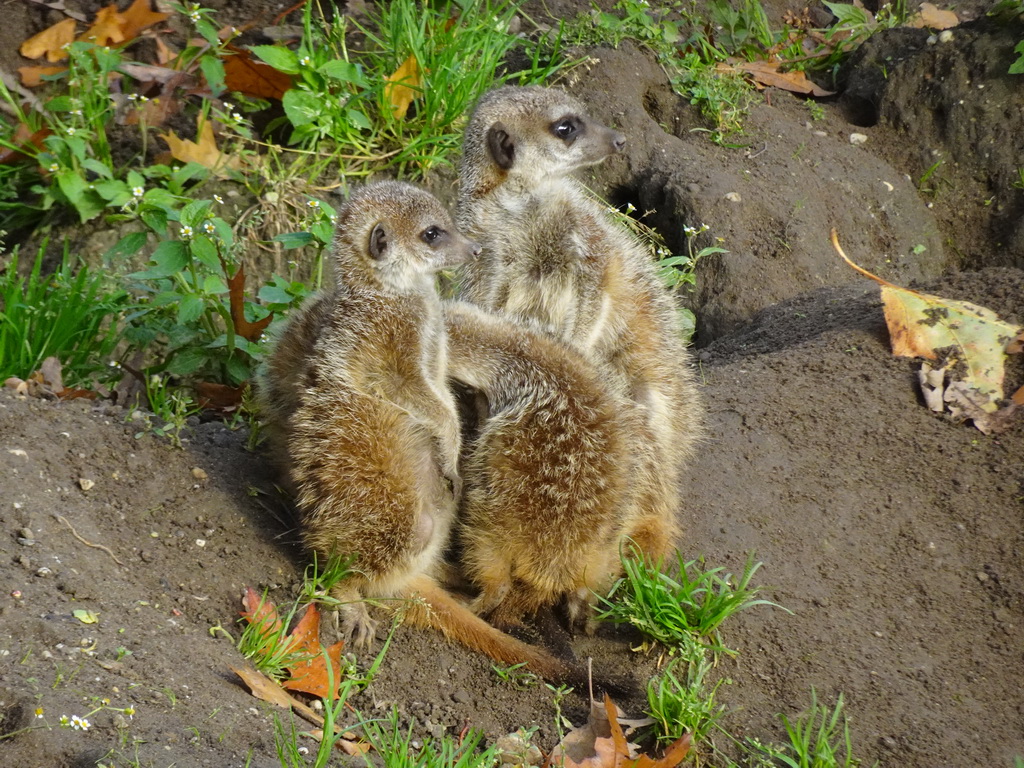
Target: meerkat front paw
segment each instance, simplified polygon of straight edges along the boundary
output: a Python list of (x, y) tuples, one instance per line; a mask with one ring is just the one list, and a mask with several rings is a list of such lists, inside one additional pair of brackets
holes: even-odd
[(369, 648), (375, 638), (378, 622), (371, 618), (367, 606), (363, 601), (342, 606), (339, 610), (340, 618), (340, 631), (347, 647), (353, 647), (364, 650)]

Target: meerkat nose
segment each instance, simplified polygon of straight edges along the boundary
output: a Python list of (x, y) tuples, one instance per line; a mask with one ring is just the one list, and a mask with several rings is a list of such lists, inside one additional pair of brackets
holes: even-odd
[(612, 144), (616, 152), (621, 152), (624, 148), (626, 144), (626, 136), (620, 133), (615, 132), (612, 137)]
[(468, 245), (471, 253), (472, 257), (478, 257), (482, 252), (482, 245), (474, 241), (469, 241)]

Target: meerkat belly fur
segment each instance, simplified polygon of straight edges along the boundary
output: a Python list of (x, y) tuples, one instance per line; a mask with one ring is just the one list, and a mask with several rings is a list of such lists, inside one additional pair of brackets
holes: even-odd
[(462, 231), (482, 244), (483, 252), (466, 263), (464, 299), (556, 337), (588, 357), (608, 375), (607, 383), (630, 401), (638, 425), (631, 440), (634, 479), (624, 532), (647, 554), (657, 559), (669, 552), (678, 533), (679, 482), (684, 467), (702, 433), (702, 409), (672, 300), (658, 281), (648, 252), (606, 214), (573, 176), (574, 170), (599, 162), (624, 148), (625, 136), (590, 119), (578, 101), (562, 91), (537, 87), (506, 87), (484, 94), (465, 130), (457, 217)]
[(303, 542), (320, 556), (354, 556), (355, 572), (334, 591), (343, 604), (342, 629), (361, 646), (373, 638), (374, 624), (361, 600), (365, 597), (423, 598), (406, 612), (407, 621), (441, 630), (446, 636), (507, 663), (527, 662), (534, 671), (552, 680), (579, 680), (579, 673), (542, 651), (499, 632), (444, 591), (434, 579), (454, 520), (460, 482), (456, 474), (460, 448), (460, 430), (455, 404), (446, 382), (447, 344), (441, 305), (434, 288), (434, 272), (470, 258), (479, 247), (459, 234), (441, 204), (429, 194), (404, 183), (383, 182), (358, 190), (340, 212), (331, 252), (333, 283), (296, 313), (281, 334), (258, 382), (258, 396), (273, 452), (278, 454), (300, 512)]
[(621, 402), (604, 387), (595, 368), (585, 359), (549, 337), (518, 326), (468, 303), (447, 303), (445, 313), (449, 342), (449, 378), (481, 394), (487, 405), (478, 433), (465, 450), (461, 466), (465, 489), (458, 525), (463, 567), (469, 580), (481, 591), (473, 608), (499, 626), (513, 626), (542, 608), (565, 602), (572, 620), (587, 618), (594, 592), (607, 592), (614, 571), (629, 469), (628, 444)]

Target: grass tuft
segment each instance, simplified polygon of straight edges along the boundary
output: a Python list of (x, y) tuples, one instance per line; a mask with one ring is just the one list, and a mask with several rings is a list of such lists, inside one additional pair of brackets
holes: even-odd
[(623, 556), (624, 576), (617, 581), (606, 598), (601, 598), (601, 609), (597, 618), (635, 627), (648, 639), (664, 646), (673, 654), (686, 649), (695, 635), (715, 652), (736, 653), (722, 645), (718, 629), (725, 620), (738, 611), (759, 605), (782, 606), (758, 596), (761, 587), (751, 587), (750, 581), (762, 564), (749, 557), (742, 574), (738, 579), (720, 567), (704, 571), (704, 558), (686, 562), (681, 553), (677, 553), (677, 569), (674, 577), (662, 572), (660, 563), (653, 563), (635, 549), (632, 556)]

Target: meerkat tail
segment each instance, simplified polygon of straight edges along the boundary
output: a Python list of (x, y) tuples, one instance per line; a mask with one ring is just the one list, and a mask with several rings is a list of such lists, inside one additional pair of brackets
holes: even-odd
[(473, 613), (444, 589), (432, 577), (422, 575), (412, 578), (407, 587), (408, 594), (422, 597), (426, 604), (414, 604), (405, 616), (413, 626), (433, 628), (443, 633), (448, 639), (485, 654), (496, 661), (507, 664), (526, 663), (529, 669), (549, 681), (574, 685), (585, 683), (586, 676), (582, 671), (556, 658), (545, 651), (503, 633)]

